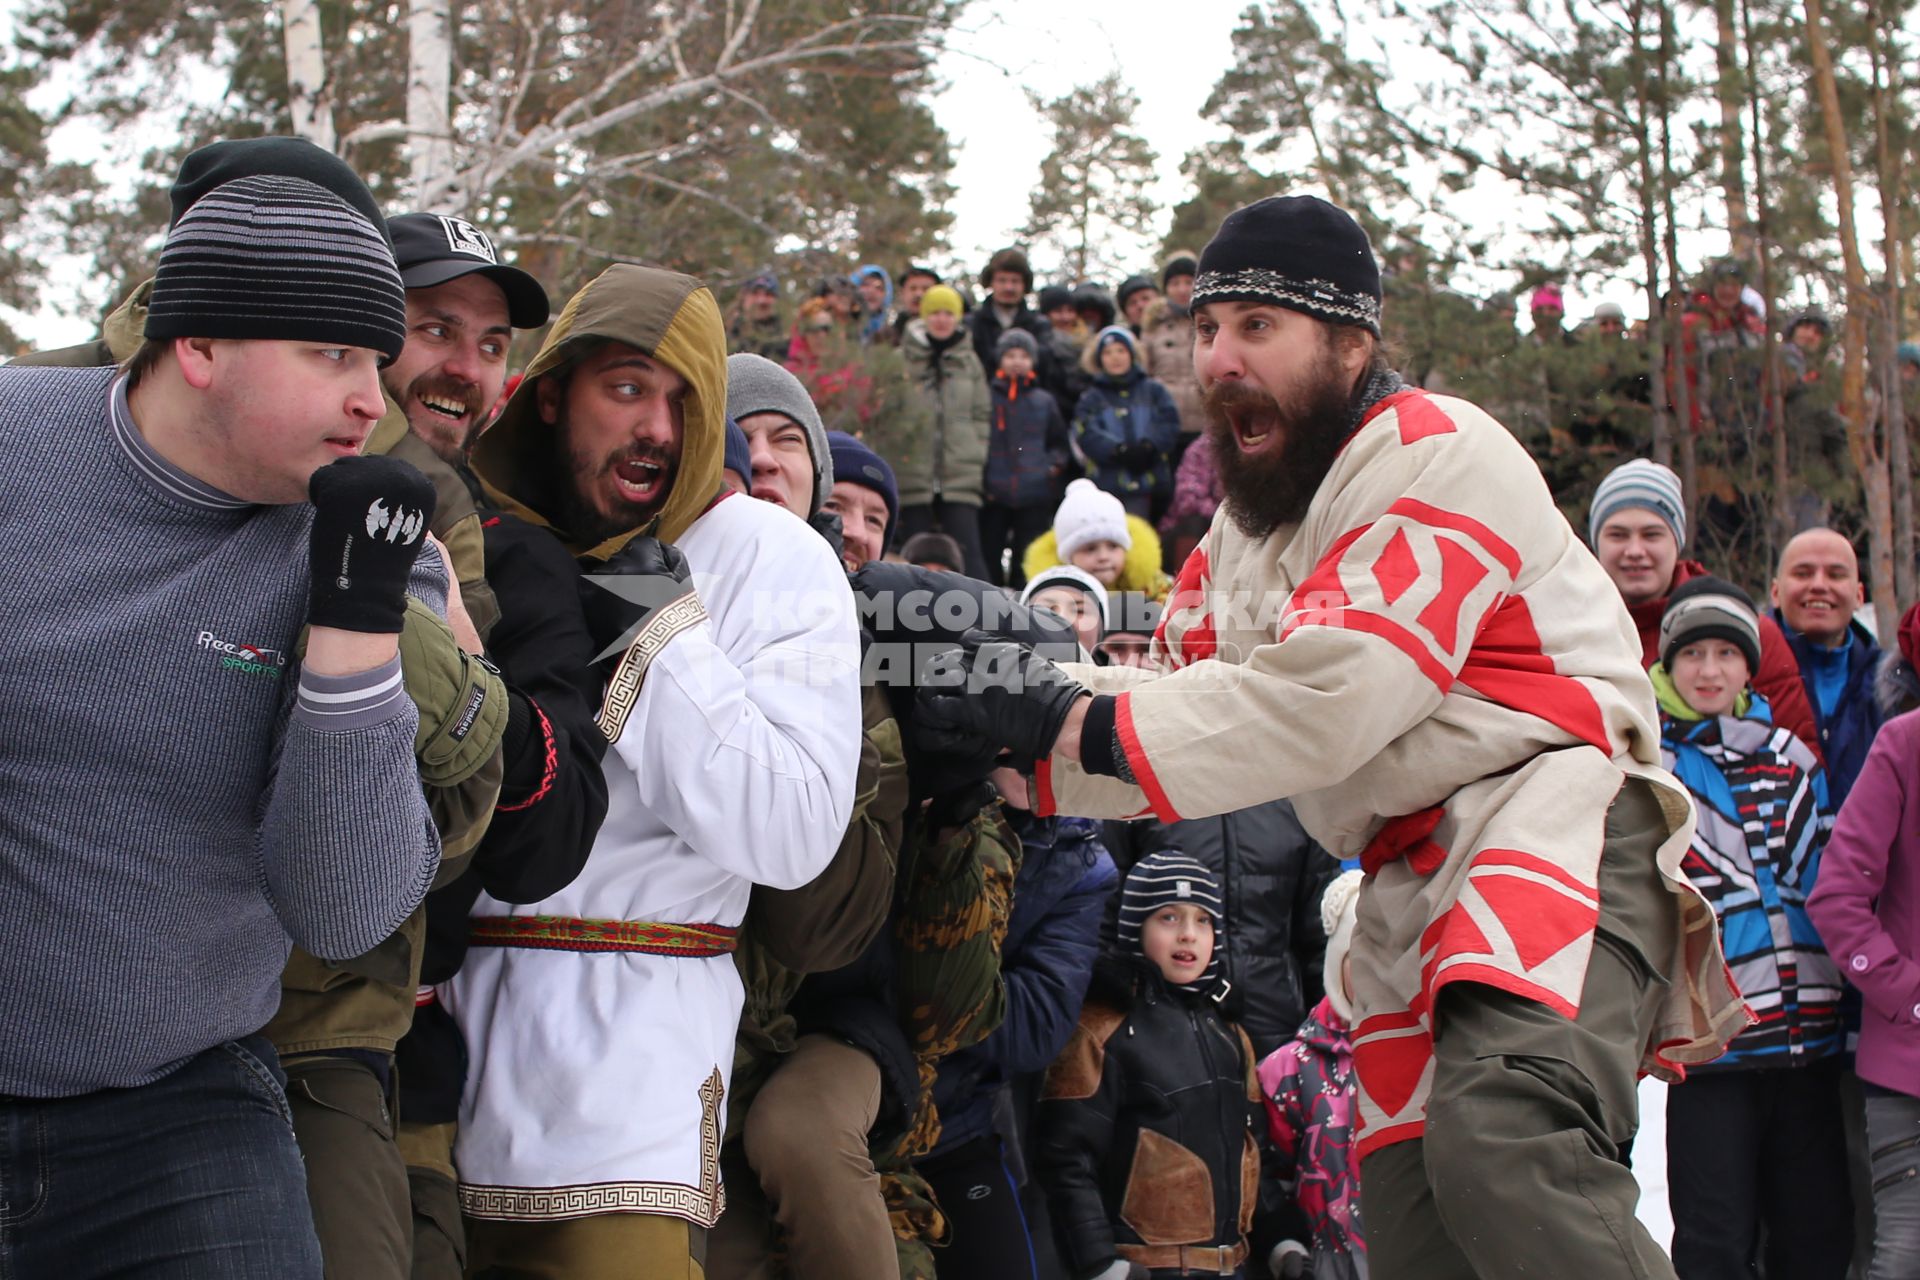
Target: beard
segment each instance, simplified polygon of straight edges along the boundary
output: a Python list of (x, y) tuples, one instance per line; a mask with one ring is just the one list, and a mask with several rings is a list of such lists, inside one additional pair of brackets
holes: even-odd
[[(383, 376), (384, 388), (408, 417), (410, 425), (437, 454), (450, 463), (464, 458), (484, 424), (484, 414), (488, 408), (478, 384), (452, 378), (436, 371), (420, 375), (404, 386), (395, 386)], [(464, 421), (450, 419), (425, 404), (428, 399), (464, 410)]]
[[(1351, 431), (1354, 414), (1367, 384), (1364, 377), (1357, 385), (1341, 367), (1338, 350), (1324, 340), (1320, 356), (1289, 391), (1285, 405), (1268, 393), (1238, 381), (1217, 381), (1205, 392), (1206, 430), (1230, 518), (1243, 536), (1262, 542), (1281, 526), (1300, 522)], [(1241, 450), (1236, 425), (1280, 433), (1278, 443), (1251, 455)]]
[[(618, 535), (644, 527), (662, 511), (677, 479), (677, 453), (650, 443), (635, 442), (606, 455), (596, 455), (575, 444), (564, 409), (555, 427), (560, 447), (558, 455), (568, 469), (557, 485), (562, 527), (581, 545), (592, 547)], [(635, 502), (616, 495), (611, 476), (619, 469), (647, 463), (660, 468), (660, 480), (655, 497), (645, 502)]]

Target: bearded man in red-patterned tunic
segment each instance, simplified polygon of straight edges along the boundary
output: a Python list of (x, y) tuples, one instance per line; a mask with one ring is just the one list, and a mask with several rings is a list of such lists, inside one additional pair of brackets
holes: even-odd
[(1145, 669), (1053, 665), (981, 635), (948, 656), (921, 693), (923, 732), (947, 742), (996, 742), (1032, 766), (1035, 812), (1178, 820), (1291, 796), (1310, 835), (1367, 871), (1351, 950), (1364, 1212), (1372, 1273), (1382, 1280), (1525, 1276), (1672, 1277), (1671, 1265), (1633, 1215), (1639, 1188), (1620, 1154), (1637, 1129), (1636, 1076), (1712, 1059), (1748, 1018), (1721, 958), (1711, 912), (1678, 871), (1694, 825), (1687, 793), (1660, 766), (1656, 706), (1630, 619), (1602, 570), (1556, 509), (1535, 464), (1505, 429), (1473, 404), (1403, 386), (1380, 352), (1380, 275), (1364, 232), (1346, 213), (1314, 197), (1273, 197), (1230, 214), (1202, 256), (1194, 293), (1195, 359), (1227, 500), (1181, 574)]

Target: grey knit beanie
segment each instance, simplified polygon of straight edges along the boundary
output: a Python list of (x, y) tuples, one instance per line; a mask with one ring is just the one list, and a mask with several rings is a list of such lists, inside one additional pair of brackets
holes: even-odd
[(1612, 515), (1627, 509), (1642, 509), (1651, 512), (1669, 525), (1678, 548), (1685, 549), (1687, 533), (1686, 510), (1682, 485), (1678, 475), (1662, 464), (1647, 459), (1634, 459), (1614, 468), (1597, 486), (1591, 503), (1589, 521), (1589, 542), (1596, 547), (1600, 529)]
[(406, 342), (405, 295), (384, 225), (377, 227), (338, 194), (303, 179), (268, 174), (237, 178), (209, 191), (182, 214), (169, 233), (160, 257), (144, 329), (146, 338), (268, 339), (326, 343), (374, 350), (391, 363)]
[(826, 433), (817, 408), (797, 376), (782, 366), (755, 353), (736, 353), (727, 359), (728, 385), (726, 415), (737, 422), (755, 413), (776, 412), (804, 428), (813, 465), (815, 487), (808, 515), (818, 512), (831, 492), (834, 482), (832, 464)]

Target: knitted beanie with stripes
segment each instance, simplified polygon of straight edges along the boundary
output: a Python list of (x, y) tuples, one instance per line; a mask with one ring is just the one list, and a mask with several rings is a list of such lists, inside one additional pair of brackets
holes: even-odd
[(386, 234), (336, 194), (304, 179), (258, 174), (224, 183), (198, 199), (173, 226), (160, 257), (144, 331), (147, 338), (273, 339), (324, 343), (375, 350), (387, 364), (399, 355), (405, 340), (405, 293)]
[(1215, 937), (1211, 958), (1198, 983), (1177, 984), (1182, 990), (1205, 992), (1218, 984), (1220, 955), (1225, 945), (1222, 895), (1211, 869), (1186, 854), (1170, 850), (1148, 854), (1130, 870), (1123, 887), (1117, 925), (1117, 938), (1129, 953), (1143, 955), (1142, 933), (1145, 923), (1157, 911), (1171, 904), (1189, 903), (1203, 907), (1213, 919)]

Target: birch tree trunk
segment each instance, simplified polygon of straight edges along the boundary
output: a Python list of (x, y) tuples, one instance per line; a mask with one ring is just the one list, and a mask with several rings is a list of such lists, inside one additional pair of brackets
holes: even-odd
[(1876, 606), (1876, 630), (1882, 646), (1894, 646), (1899, 616), (1893, 569), (1893, 539), (1890, 479), (1884, 446), (1876, 439), (1865, 402), (1865, 356), (1868, 343), (1868, 316), (1873, 302), (1859, 250), (1855, 227), (1852, 165), (1820, 0), (1804, 0), (1806, 32), (1814, 83), (1830, 156), (1837, 207), (1836, 223), (1843, 255), (1846, 289), (1845, 346), (1839, 410), (1846, 424), (1850, 453), (1860, 473), (1866, 499), (1869, 537), (1869, 584)]
[(458, 215), (459, 194), (453, 181), (455, 173), (450, 112), (451, 86), (450, 0), (409, 0), (409, 61), (406, 118), (411, 187), (421, 210)]
[(323, 38), (318, 0), (280, 0), (292, 127), (293, 133), (331, 152), (336, 150), (336, 135), (327, 88)]

